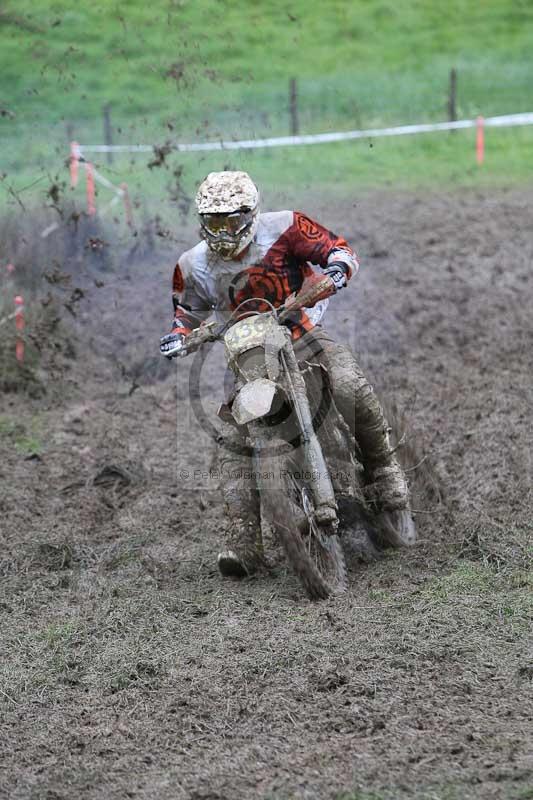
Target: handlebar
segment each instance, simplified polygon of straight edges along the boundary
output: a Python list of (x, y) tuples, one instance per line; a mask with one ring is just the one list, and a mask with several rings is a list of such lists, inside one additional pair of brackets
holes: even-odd
[(226, 324), (213, 322), (201, 325), (185, 337), (183, 350), (179, 355), (183, 357), (197, 350), (205, 343), (216, 341), (225, 330)]
[(332, 295), (332, 281), (330, 277), (326, 275), (320, 276), (313, 273), (305, 279), (299, 292), (291, 302), (286, 302), (278, 311), (278, 318), (281, 323), (292, 313), (299, 310), (304, 307), (311, 307), (321, 300)]
[(273, 312), (280, 323), (286, 321), (291, 314), (305, 307), (310, 307), (332, 294), (332, 281), (330, 276), (313, 273), (304, 280), (297, 296), (288, 299), (285, 303), (276, 308), (268, 301), (261, 298), (249, 298), (238, 305), (227, 322), (223, 323), (213, 322), (201, 325), (185, 337), (183, 352), (179, 354), (181, 358), (200, 348), (203, 344), (216, 341), (230, 326), (232, 320), (242, 306), (253, 300), (261, 300), (271, 306)]

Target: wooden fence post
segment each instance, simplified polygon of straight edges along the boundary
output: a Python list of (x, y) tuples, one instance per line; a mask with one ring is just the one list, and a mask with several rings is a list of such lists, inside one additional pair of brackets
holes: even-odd
[[(112, 146), (112, 138), (111, 115), (111, 109), (110, 104), (106, 104), (103, 109), (104, 140), (106, 145)], [(106, 158), (108, 165), (113, 163), (113, 151), (106, 151)]]
[(120, 188), (122, 191), (122, 197), (127, 225), (131, 228), (133, 228), (133, 219), (131, 201), (129, 195), (127, 183), (121, 183)]
[(449, 84), (448, 111), (449, 121), (457, 121), (457, 72), (455, 68), (450, 69)]
[(296, 78), (291, 78), (289, 84), (289, 101), (290, 123), (291, 136), (297, 136), (299, 133), (298, 107), (297, 102), (297, 83)]
[(25, 325), (24, 308), (24, 299), (20, 294), (14, 297), (15, 309), (15, 324), (17, 333), (15, 346), (16, 360), (20, 363), (24, 361), (24, 341), (23, 334)]

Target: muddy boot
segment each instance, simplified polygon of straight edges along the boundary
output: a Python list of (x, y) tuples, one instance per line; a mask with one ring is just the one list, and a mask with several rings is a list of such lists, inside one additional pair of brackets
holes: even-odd
[(217, 562), (220, 573), (225, 577), (242, 578), (253, 574), (263, 562), (263, 551), (259, 525), (256, 519), (247, 521), (232, 519), (225, 537), (225, 548), (219, 552)]
[(369, 502), (376, 510), (376, 521), (381, 544), (394, 547), (409, 546), (415, 543), (416, 531), (409, 504), (409, 490), (403, 469), (394, 455), (390, 455), (385, 465), (367, 469), (368, 484), (365, 488), (365, 494)]
[(395, 456), (391, 454), (383, 466), (370, 467), (366, 469), (367, 481), (365, 493), (368, 500), (377, 507), (392, 511), (403, 509), (408, 505), (409, 495), (407, 483), (402, 469)]
[(361, 382), (356, 393), (355, 424), (355, 434), (361, 453), (366, 479), (365, 496), (375, 511), (375, 517), (381, 545), (394, 547), (409, 546), (414, 544), (416, 537), (415, 526), (411, 514), (409, 488), (405, 474), (390, 445), (388, 424), (385, 419), (381, 405), (371, 386)]
[(241, 430), (226, 422), (217, 440), (220, 481), (226, 519), (223, 549), (218, 553), (217, 563), (221, 574), (226, 577), (241, 578), (253, 573), (264, 562), (261, 532), (259, 499), (253, 471), (250, 448), (247, 447), (246, 438)]

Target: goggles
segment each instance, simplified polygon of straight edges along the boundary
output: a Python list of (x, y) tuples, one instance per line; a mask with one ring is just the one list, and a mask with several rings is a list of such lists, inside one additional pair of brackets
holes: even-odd
[(230, 213), (208, 214), (201, 214), (201, 219), (202, 225), (207, 232), (215, 236), (222, 233), (233, 235), (239, 234), (248, 226), (253, 222), (253, 211), (248, 210), (246, 211), (238, 211)]

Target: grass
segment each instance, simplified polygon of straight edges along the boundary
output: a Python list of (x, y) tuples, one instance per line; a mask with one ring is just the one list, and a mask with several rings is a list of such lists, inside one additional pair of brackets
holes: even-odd
[[(439, 784), (437, 785), (429, 784), (427, 788), (421, 788), (413, 791), (410, 795), (414, 800), (465, 800), (465, 798), (472, 798), (479, 796), (474, 789), (467, 790), (464, 784), (455, 784)], [(354, 793), (344, 793), (338, 796), (337, 800), (394, 800), (398, 795), (398, 790), (392, 787), (382, 792), (355, 791)], [(509, 795), (509, 800), (533, 800), (533, 788), (530, 789), (518, 790)]]
[[(435, 786), (431, 785), (426, 789), (422, 788), (415, 790), (412, 796), (415, 800), (461, 800), (465, 797), (464, 790), (464, 786), (443, 785)], [(351, 793), (344, 793), (338, 796), (337, 800), (394, 800), (398, 795), (398, 791), (394, 786), (381, 792), (367, 791), (364, 790)]]
[(55, 623), (48, 626), (37, 634), (37, 638), (44, 642), (48, 649), (55, 652), (70, 644), (77, 633), (77, 628), (75, 623), (71, 622), (65, 622), (63, 623)]
[(533, 786), (524, 790), (518, 790), (515, 796), (516, 800), (533, 800)]
[(532, 595), (533, 575), (531, 571), (513, 567), (500, 571), (484, 565), (468, 561), (459, 561), (450, 574), (432, 579), (422, 592), (425, 599), (435, 608), (441, 608), (444, 615), (451, 606), (467, 608), (471, 607), (473, 612), (481, 618), (496, 620), (500, 625), (507, 626), (511, 633), (520, 636), (528, 632), (533, 611), (533, 599)]
[[(110, 104), (115, 142), (162, 143), (167, 140), (200, 140), (289, 133), (288, 80), (297, 77), (301, 132), (355, 128), (445, 119), (449, 70), (453, 65), (458, 71), (458, 115), (472, 117), (533, 109), (530, 45), (533, 22), (533, 7), (526, 1), (485, 0), (476, 7), (464, 0), (452, 0), (444, 10), (430, 0), (332, 2), (327, 8), (297, 0), (289, 8), (279, 0), (267, 0), (252, 7), (243, 0), (156, 0), (147, 7), (137, 0), (120, 7), (106, 1), (76, 7), (68, 0), (8, 0), (0, 14), (3, 73), (0, 126), (4, 142), (4, 188), (24, 189), (43, 202), (54, 174), (67, 178), (63, 167), (70, 137), (86, 143), (102, 142), (102, 107)], [(487, 162), (482, 173), (475, 168), (472, 133), (418, 137), (347, 144), (228, 154), (171, 156), (170, 161), (178, 176), (147, 169), (147, 157), (119, 158), (111, 167), (104, 161), (103, 168), (112, 179), (131, 183), (138, 203), (154, 203), (165, 197), (172, 204), (177, 182), (186, 194), (209, 169), (238, 165), (252, 171), (270, 194), (284, 186), (318, 187), (346, 195), (361, 187), (519, 181), (527, 179), (533, 144), (533, 136), (528, 130), (489, 132)]]
[(27, 455), (40, 455), (43, 450), (43, 444), (37, 436), (31, 435), (22, 436), (18, 441), (15, 442), (15, 447), (20, 454)]
[(431, 587), (428, 587), (428, 594), (436, 599), (443, 601), (453, 601), (461, 597), (481, 596), (489, 594), (493, 588), (495, 580), (495, 573), (490, 568), (469, 562), (462, 562), (448, 575), (434, 580)]
[(0, 417), (0, 444), (4, 439), (11, 444), (18, 453), (25, 456), (38, 455), (42, 454), (44, 447), (41, 437), (40, 430), (40, 420), (36, 417), (32, 417), (29, 427), (20, 423), (16, 423), (6, 417)]
[(147, 6), (135, 0), (121, 8), (103, 1), (74, 8), (70, 0), (8, 0), (1, 15), (6, 107), (26, 118), (86, 120), (101, 113), (102, 104), (108, 101), (123, 118), (147, 115), (193, 133), (197, 122), (213, 125), (212, 117), (232, 117), (242, 131), (235, 104), (271, 113), (285, 103), (288, 76), (301, 78), (303, 95), (329, 116), (357, 97), (357, 113), (383, 116), (390, 103), (406, 112), (414, 110), (412, 84), (418, 87), (415, 98), (421, 106), (443, 106), (444, 90), (434, 91), (453, 65), (465, 72), (465, 94), (461, 93), (460, 103), (487, 101), (497, 87), (512, 83), (510, 103), (531, 97), (527, 73), (533, 10), (528, 2), (516, 2), (511, 10), (505, 0), (485, 0), (476, 9), (466, 0), (451, 0), (444, 12), (430, 0), (405, 0), (399, 3), (336, 0), (325, 9), (302, 0), (294, 0), (289, 9), (281, 0), (267, 0), (252, 8), (242, 0), (205, 0), (201, 2), (157, 0)]

